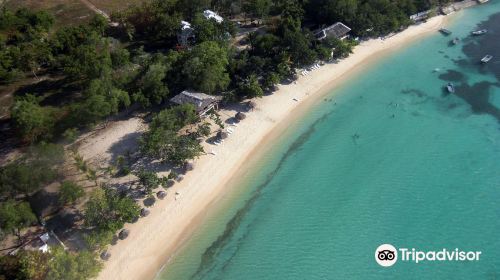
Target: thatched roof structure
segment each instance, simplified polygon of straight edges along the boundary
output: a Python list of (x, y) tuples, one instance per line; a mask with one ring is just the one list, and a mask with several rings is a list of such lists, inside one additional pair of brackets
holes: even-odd
[(220, 139), (226, 139), (228, 137), (228, 133), (223, 131), (219, 131), (217, 134), (217, 137)]
[(186, 90), (170, 99), (170, 102), (179, 105), (187, 104), (191, 104), (195, 106), (196, 112), (200, 115), (204, 114), (212, 108), (216, 108), (218, 103), (223, 99), (219, 96), (213, 96), (202, 93), (196, 92), (191, 92)]
[(146, 208), (142, 208), (140, 214), (142, 217), (145, 217), (149, 215), (150, 214), (150, 210)]
[(342, 39), (346, 37), (347, 35), (351, 30), (351, 29), (344, 24), (340, 22), (338, 22), (334, 24), (315, 32), (315, 36), (318, 40), (322, 40), (328, 37), (334, 37), (338, 39)]
[(167, 195), (168, 194), (164, 191), (161, 191), (157, 192), (157, 197), (160, 199), (164, 199)]
[(235, 117), (236, 119), (241, 121), (242, 120), (246, 118), (246, 115), (244, 113), (240, 112), (236, 113)]
[(124, 229), (120, 231), (118, 235), (118, 237), (122, 240), (126, 239), (129, 235), (130, 232), (128, 231), (130, 230)]

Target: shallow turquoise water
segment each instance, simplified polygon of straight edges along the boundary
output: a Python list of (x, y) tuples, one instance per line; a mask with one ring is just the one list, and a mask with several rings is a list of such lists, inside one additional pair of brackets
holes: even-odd
[[(500, 113), (500, 68), (500, 0), (487, 5), (463, 11), (449, 27), (455, 36), (464, 38), (459, 46), (447, 46), (451, 38), (437, 34), (385, 58), (339, 88), (313, 109), (306, 117), (295, 123), (269, 154), (260, 160), (257, 167), (245, 174), (238, 193), (221, 200), (217, 215), (207, 216), (204, 225), (196, 232), (187, 246), (167, 267), (158, 279), (471, 279), (500, 279)], [(382, 243), (390, 243), (397, 247), (417, 248), (421, 250), (455, 249), (483, 251), (480, 262), (426, 262), (418, 264), (401, 262), (390, 268), (381, 268), (374, 260), (374, 250)], [(480, 22), (498, 28), (482, 39), (466, 37)], [(496, 55), (496, 61), (485, 67), (477, 64), (485, 49)], [(457, 95), (445, 95), (442, 88), (450, 80), (457, 85)]]

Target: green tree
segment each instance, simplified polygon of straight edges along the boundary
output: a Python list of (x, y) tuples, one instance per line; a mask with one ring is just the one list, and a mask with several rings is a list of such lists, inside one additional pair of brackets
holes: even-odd
[(11, 110), (11, 116), (15, 127), (19, 134), (25, 142), (32, 143), (44, 139), (50, 139), (53, 133), (55, 121), (55, 109), (48, 107), (43, 107), (39, 105), (39, 99), (34, 96), (28, 94), (26, 97), (16, 100)]
[(182, 73), (184, 78), (184, 85), (186, 88), (190, 88), (211, 94), (225, 90), (229, 84), (230, 80), (227, 70), (228, 62), (228, 57), (227, 50), (214, 42), (208, 41), (195, 46), (188, 55), (182, 69)]
[(263, 85), (265, 88), (272, 89), (280, 82), (280, 77), (277, 73), (273, 72), (269, 73), (268, 73), (264, 79)]
[(244, 12), (250, 14), (252, 19), (255, 18), (262, 19), (268, 16), (271, 6), (271, 1), (269, 0), (250, 0), (246, 1), (243, 7)]
[(0, 226), (7, 231), (9, 231), (20, 239), (21, 237), (21, 230), (27, 227), (36, 222), (36, 217), (33, 213), (30, 206), (28, 202), (22, 202), (18, 203), (13, 200), (9, 200), (0, 204)]
[(30, 147), (25, 155), (17, 160), (1, 167), (0, 168), (0, 195), (5, 195), (13, 198), (21, 194), (28, 195), (40, 189), (41, 187), (57, 178), (58, 174), (58, 167), (64, 160), (64, 150), (61, 145), (40, 143), (39, 145)]
[(82, 103), (75, 105), (73, 109), (75, 112), (76, 119), (75, 123), (79, 123), (80, 125), (94, 123), (110, 115), (118, 113), (120, 108), (127, 107), (130, 105), (130, 98), (127, 92), (117, 88), (113, 84), (111, 77), (105, 76), (99, 79), (92, 80), (86, 92), (85, 91), (86, 99)]
[(76, 280), (84, 280), (93, 278), (97, 276), (103, 265), (97, 260), (95, 253), (84, 251), (77, 253), (68, 252), (59, 247), (52, 247), (51, 257), (48, 263), (49, 269), (47, 276), (47, 279), (56, 280), (65, 280), (69, 279)]
[(19, 279), (41, 280), (45, 280), (49, 269), (48, 264), (50, 258), (50, 254), (47, 254), (40, 251), (21, 251), (19, 255), (19, 264), (20, 266), (18, 274)]
[(130, 222), (139, 215), (140, 208), (133, 200), (128, 197), (119, 194), (115, 191), (110, 189), (103, 190), (99, 188), (91, 193), (91, 195), (85, 206), (84, 217), (85, 225), (99, 231), (105, 230), (106, 231), (115, 231), (123, 227), (124, 223)]
[(3, 195), (8, 195), (9, 197), (13, 197), (19, 194), (29, 195), (33, 192), (39, 190), (44, 185), (54, 180), (57, 176), (57, 171), (50, 167), (41, 164), (25, 163), (20, 163), (14, 162), (0, 168), (0, 193)]
[(128, 50), (124, 48), (120, 47), (117, 48), (111, 51), (110, 55), (112, 64), (114, 69), (119, 69), (124, 66), (130, 63), (130, 54)]
[(159, 104), (167, 98), (169, 91), (164, 80), (166, 78), (168, 67), (160, 63), (155, 63), (150, 65), (145, 73), (142, 77), (140, 81), (140, 92), (133, 97), (144, 107), (148, 107), (154, 104)]
[(143, 137), (140, 143), (142, 153), (149, 157), (172, 163), (176, 165), (181, 165), (186, 161), (195, 158), (204, 152), (197, 138), (197, 132), (179, 135), (178, 131), (185, 126), (194, 123), (199, 120), (193, 105), (185, 104), (186, 105), (176, 106), (170, 109), (164, 110), (154, 117), (150, 125), (150, 129)]
[(92, 79), (99, 78), (112, 68), (112, 64), (111, 55), (109, 49), (108, 41), (104, 39), (96, 39), (97, 42), (93, 44), (86, 44), (78, 46), (70, 53), (64, 56), (60, 56), (60, 63), (62, 64), (64, 72), (71, 77), (78, 79)]
[(250, 98), (257, 97), (262, 97), (263, 95), (263, 91), (260, 85), (256, 76), (255, 75), (251, 75), (244, 83), (240, 84), (238, 89), (240, 97), (241, 96), (245, 96)]
[(151, 171), (148, 171), (144, 169), (140, 169), (139, 171), (134, 174), (138, 177), (140, 184), (144, 187), (147, 194), (151, 196), (153, 190), (159, 186), (165, 186), (166, 184), (166, 178), (161, 177), (163, 178), (158, 177), (156, 173)]
[(114, 234), (113, 230), (102, 229), (100, 230), (95, 230), (85, 235), (84, 234), (84, 239), (88, 248), (93, 251), (97, 251), (101, 249), (105, 248), (105, 246), (111, 243), (113, 239)]
[(69, 181), (65, 181), (61, 184), (59, 192), (59, 198), (60, 202), (62, 205), (71, 204), (75, 203), (77, 200), (84, 196), (85, 193), (83, 187), (73, 182)]

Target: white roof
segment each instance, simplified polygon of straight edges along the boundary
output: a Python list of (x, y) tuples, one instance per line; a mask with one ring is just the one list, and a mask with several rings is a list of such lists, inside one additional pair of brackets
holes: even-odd
[(40, 236), (40, 238), (44, 243), (48, 243), (47, 242), (50, 238), (48, 233), (44, 233), (44, 234)]
[(44, 246), (39, 247), (39, 248), (38, 250), (44, 253), (47, 253), (49, 250), (49, 248), (47, 244), (42, 245)]
[(181, 29), (183, 30), (187, 29), (191, 29), (191, 24), (189, 22), (185, 21), (181, 21)]
[(205, 10), (203, 13), (205, 17), (205, 18), (210, 19), (214, 19), (219, 23), (221, 23), (223, 20), (223, 18), (216, 13), (210, 10)]

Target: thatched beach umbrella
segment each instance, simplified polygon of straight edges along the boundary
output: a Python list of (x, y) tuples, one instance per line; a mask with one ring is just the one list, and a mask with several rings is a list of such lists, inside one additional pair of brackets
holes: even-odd
[(128, 231), (130, 230), (124, 229), (120, 231), (118, 237), (122, 240), (126, 239), (129, 235), (130, 232)]
[(149, 207), (153, 206), (155, 204), (156, 200), (154, 196), (151, 196), (147, 198), (143, 201), (144, 206)]
[(217, 134), (217, 137), (220, 139), (226, 139), (228, 137), (228, 133), (223, 131), (219, 131)]
[(242, 112), (238, 112), (235, 116), (236, 119), (240, 121), (246, 118), (246, 115), (243, 113)]
[(190, 171), (192, 171), (194, 168), (194, 163), (191, 161), (189, 161), (185, 163), (184, 166), (184, 170), (185, 172)]
[(143, 217), (145, 217), (149, 215), (150, 214), (150, 210), (146, 209), (147, 208), (142, 208), (141, 211), (140, 215)]
[(131, 223), (135, 223), (139, 220), (139, 216), (137, 216), (133, 217), (133, 219), (131, 221)]
[(167, 195), (168, 194), (164, 191), (160, 191), (157, 193), (157, 197), (160, 199), (164, 199)]
[(109, 259), (111, 255), (108, 251), (103, 251), (105, 252), (102, 252), (100, 256), (102, 260), (106, 261), (109, 260)]
[(185, 178), (184, 177), (183, 175), (178, 175), (176, 179), (178, 183), (179, 182), (181, 181)]
[(257, 103), (253, 101), (248, 101), (247, 103), (247, 107), (251, 110), (253, 110), (257, 107)]

